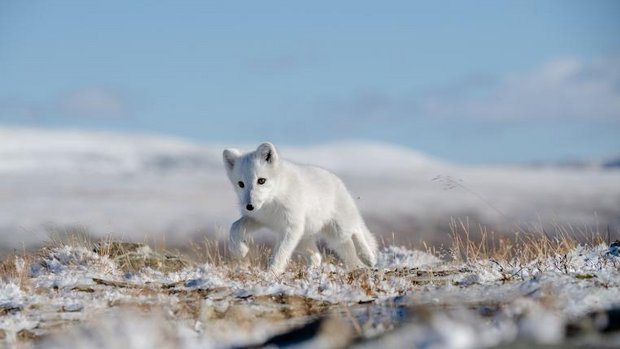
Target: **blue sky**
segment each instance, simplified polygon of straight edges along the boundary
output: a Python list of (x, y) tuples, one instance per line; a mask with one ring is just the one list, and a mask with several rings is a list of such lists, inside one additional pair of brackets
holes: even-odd
[(620, 1), (505, 1), (289, 2), (122, 1), (110, 0), (102, 2), (68, 1), (1, 1), (0, 6), (0, 125), (104, 130), (164, 134), (233, 145), (269, 140), (288, 144), (307, 144), (350, 139), (366, 139), (399, 144), (459, 163), (495, 163), (574, 159), (599, 159), (620, 154)]

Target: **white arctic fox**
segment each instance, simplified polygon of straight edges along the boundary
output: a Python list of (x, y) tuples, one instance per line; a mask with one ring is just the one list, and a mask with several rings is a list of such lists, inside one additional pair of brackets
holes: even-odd
[(322, 168), (294, 163), (281, 159), (275, 147), (270, 143), (263, 143), (255, 151), (244, 154), (235, 149), (224, 149), (223, 158), (228, 176), (237, 194), (241, 208), (241, 217), (231, 225), (228, 250), (237, 258), (244, 258), (249, 249), (244, 241), (246, 234), (264, 227), (281, 234), (270, 261), (269, 270), (275, 273), (283, 272), (294, 251), (302, 254), (309, 265), (319, 265), (322, 259), (316, 245), (317, 236), (321, 236), (350, 269), (365, 266), (375, 266), (377, 245), (375, 238), (368, 230), (351, 196), (343, 183), (336, 175)]

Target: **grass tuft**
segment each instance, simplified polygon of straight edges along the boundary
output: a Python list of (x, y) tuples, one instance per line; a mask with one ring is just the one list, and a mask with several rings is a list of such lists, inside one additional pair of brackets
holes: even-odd
[(499, 234), (485, 226), (479, 225), (472, 226), (468, 219), (450, 219), (450, 236), (452, 241), (449, 254), (454, 261), (465, 262), (479, 262), (485, 260), (489, 260), (521, 264), (550, 257), (565, 255), (579, 245), (594, 246), (605, 242), (604, 234), (585, 228), (578, 229), (573, 226), (568, 226), (552, 224), (553, 231), (549, 232), (542, 225), (526, 227), (517, 226), (512, 234)]

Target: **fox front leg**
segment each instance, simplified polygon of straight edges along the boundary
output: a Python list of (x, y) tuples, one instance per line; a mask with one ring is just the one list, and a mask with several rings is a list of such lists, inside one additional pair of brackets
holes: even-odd
[(228, 249), (231, 254), (234, 258), (240, 259), (244, 258), (247, 254), (249, 250), (248, 246), (245, 242), (246, 234), (250, 234), (260, 228), (260, 224), (256, 221), (249, 217), (243, 216), (233, 223), (230, 229)]
[(269, 266), (269, 271), (275, 274), (281, 274), (285, 269), (294, 251), (297, 247), (303, 235), (304, 231), (302, 226), (294, 226), (289, 228), (288, 228), (284, 234), (282, 239), (274, 250)]

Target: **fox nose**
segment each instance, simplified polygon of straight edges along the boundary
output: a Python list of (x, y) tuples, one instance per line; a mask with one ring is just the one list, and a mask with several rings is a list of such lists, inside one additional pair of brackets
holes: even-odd
[(246, 207), (246, 208), (248, 211), (252, 211), (254, 208), (255, 207), (251, 204), (247, 204)]

